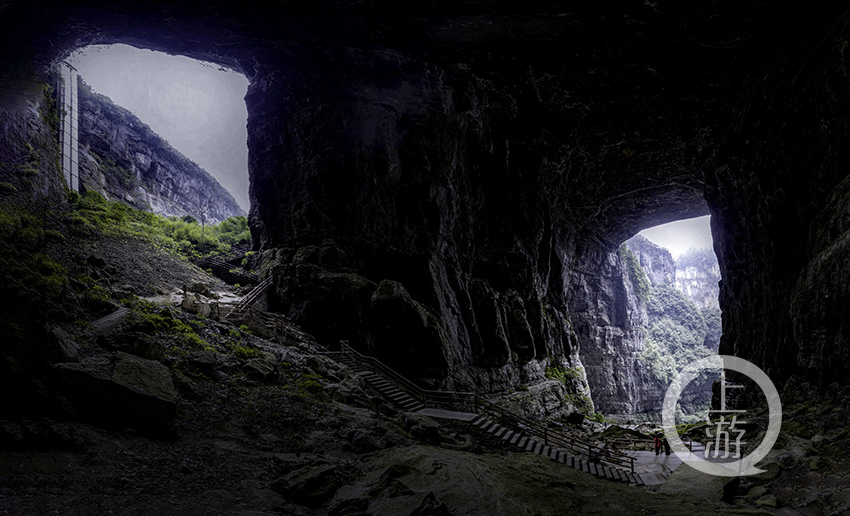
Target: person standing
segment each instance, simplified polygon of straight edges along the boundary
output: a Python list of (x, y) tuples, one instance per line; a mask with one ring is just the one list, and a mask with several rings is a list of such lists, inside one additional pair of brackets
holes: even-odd
[(670, 444), (666, 436), (663, 439), (663, 444), (665, 452), (665, 455), (669, 456), (671, 453), (671, 449)]
[(656, 434), (654, 441), (654, 443), (655, 455), (659, 455), (661, 450), (662, 442), (660, 435)]

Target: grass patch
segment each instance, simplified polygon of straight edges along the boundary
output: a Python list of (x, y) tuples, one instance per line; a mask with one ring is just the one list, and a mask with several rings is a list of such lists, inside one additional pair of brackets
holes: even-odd
[(81, 237), (90, 236), (100, 233), (116, 237), (135, 237), (149, 241), (162, 250), (188, 258), (226, 255), (234, 245), (248, 245), (251, 240), (246, 217), (231, 217), (216, 225), (201, 226), (191, 217), (165, 217), (130, 207), (118, 201), (107, 201), (97, 192), (90, 191), (81, 196), (74, 194), (69, 196), (73, 210), (66, 221), (71, 233)]

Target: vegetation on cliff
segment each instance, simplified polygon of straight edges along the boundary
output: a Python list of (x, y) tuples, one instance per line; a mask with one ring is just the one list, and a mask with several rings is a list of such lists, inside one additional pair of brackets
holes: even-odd
[(653, 285), (647, 307), (649, 322), (648, 334), (644, 344), (644, 349), (639, 357), (653, 376), (663, 384), (669, 384), (678, 371), (693, 361), (713, 355), (715, 351), (704, 345), (708, 328), (703, 312), (685, 297), (680, 291), (669, 285)]
[(71, 194), (73, 211), (70, 216), (70, 227), (72, 231), (81, 236), (89, 235), (96, 231), (101, 231), (114, 236), (122, 235), (146, 238), (168, 249), (174, 250), (187, 258), (228, 254), (233, 246), (248, 246), (251, 239), (246, 216), (231, 217), (218, 224), (202, 226), (192, 217), (165, 217), (130, 207), (118, 201), (106, 201), (99, 193), (90, 191), (82, 196)]
[(622, 244), (618, 251), (620, 258), (626, 266), (631, 282), (639, 299), (645, 303), (649, 300), (651, 285), (643, 268), (638, 260), (626, 244)]
[[(11, 381), (18, 377), (16, 372), (25, 370), (25, 362), (37, 360), (32, 355), (34, 342), (44, 340), (45, 328), (54, 323), (67, 323), (114, 306), (115, 302), (108, 290), (112, 269), (90, 253), (115, 247), (131, 245), (134, 240), (142, 243), (131, 251), (143, 255), (143, 248), (149, 248), (168, 255), (180, 262), (195, 256), (228, 253), (233, 245), (247, 245), (250, 240), (246, 217), (235, 217), (204, 229), (194, 221), (163, 217), (131, 208), (119, 202), (107, 202), (96, 192), (89, 192), (84, 195), (70, 194), (70, 202), (45, 210), (6, 202), (0, 205), (0, 332), (3, 336), (4, 363), (0, 364), (0, 375)], [(143, 277), (151, 291), (161, 277)], [(163, 277), (168, 276), (169, 270), (159, 271)]]
[[(640, 328), (641, 351), (636, 357), (659, 392), (663, 393), (674, 378), (688, 364), (716, 353), (721, 331), (721, 315), (717, 307), (716, 282), (713, 275), (717, 262), (711, 249), (691, 250), (674, 265), (672, 257), (668, 251), (646, 240), (638, 240), (634, 253), (625, 245), (621, 246), (619, 255), (638, 298), (639, 309), (646, 312), (646, 325)], [(685, 412), (704, 409), (710, 397), (710, 378), (699, 378), (683, 405)], [(660, 271), (671, 271), (675, 274), (652, 274), (652, 281), (640, 281), (651, 276), (643, 268), (642, 263), (652, 264)], [(685, 275), (683, 267), (687, 267), (687, 285), (680, 282), (679, 274)], [(709, 303), (712, 293), (714, 287), (714, 303)], [(647, 293), (645, 298), (640, 296), (641, 290)]]

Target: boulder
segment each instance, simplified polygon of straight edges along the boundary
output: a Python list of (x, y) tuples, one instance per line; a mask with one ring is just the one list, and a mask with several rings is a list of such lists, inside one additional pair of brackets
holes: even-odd
[(207, 300), (201, 296), (194, 294), (187, 294), (181, 303), (181, 307), (184, 311), (206, 317), (210, 316), (213, 310), (211, 304), (207, 302)]
[(146, 333), (140, 332), (131, 332), (127, 333), (119, 333), (107, 335), (103, 335), (98, 338), (98, 343), (107, 349), (114, 351), (119, 351), (135, 355), (145, 359), (156, 360), (162, 360), (165, 353), (165, 346), (155, 337)]
[(218, 362), (216, 354), (211, 351), (197, 351), (189, 354), (187, 361), (189, 365), (195, 368), (202, 373), (212, 377), (217, 372), (218, 366)]
[(126, 308), (120, 308), (114, 312), (94, 322), (93, 326), (96, 330), (98, 344), (112, 351), (119, 351), (135, 355), (144, 358), (154, 360), (160, 360), (164, 354), (164, 346), (151, 335), (157, 330), (152, 322), (143, 316)]
[(183, 288), (187, 293), (192, 292), (200, 294), (207, 297), (211, 297), (212, 293), (208, 285), (201, 282), (195, 282), (188, 286)]
[(350, 482), (352, 475), (352, 468), (346, 464), (329, 464), (325, 463), (303, 467), (279, 478), (272, 483), (270, 488), (297, 502), (309, 506), (318, 506), (331, 499), (340, 487)]
[(263, 352), (260, 357), (252, 359), (247, 361), (243, 368), (246, 375), (254, 379), (262, 381), (270, 381), (276, 379), (277, 375), (277, 359), (274, 354), (267, 352)]
[(438, 443), (443, 440), (440, 433), (439, 424), (433, 419), (427, 416), (413, 413), (404, 413), (401, 417), (402, 426), (412, 434), (417, 439), (424, 442), (433, 443)]
[(79, 362), (79, 346), (65, 331), (58, 327), (53, 327), (48, 331), (44, 353), (44, 358), (50, 362)]
[(92, 326), (95, 330), (98, 336), (104, 336), (121, 333), (134, 332), (153, 333), (155, 330), (154, 324), (139, 314), (134, 312), (127, 308), (123, 307), (93, 322)]
[(177, 394), (168, 369), (158, 362), (141, 358), (127, 353), (119, 352), (112, 355), (103, 355), (84, 360), (78, 363), (62, 363), (54, 365), (55, 379), (62, 397), (69, 402), (71, 409), (77, 416), (109, 427), (130, 428), (149, 435), (164, 435), (176, 414)]
[(410, 516), (453, 516), (454, 513), (443, 503), (438, 500), (432, 491), (427, 494), (422, 500), (418, 507), (414, 511), (410, 513)]

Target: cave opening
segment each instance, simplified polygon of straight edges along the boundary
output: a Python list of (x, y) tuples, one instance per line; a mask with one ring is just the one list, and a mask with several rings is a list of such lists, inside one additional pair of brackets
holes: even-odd
[[(638, 378), (646, 385), (643, 391), (645, 398), (639, 404), (650, 414), (658, 413), (665, 391), (676, 375), (690, 363), (717, 354), (722, 330), (719, 296), (720, 269), (714, 249), (709, 216), (679, 220), (645, 229), (622, 244), (619, 253), (636, 301), (629, 305), (636, 313), (630, 315), (631, 324), (641, 326), (636, 333)], [(712, 386), (718, 374), (706, 372), (688, 386), (679, 401), (676, 415), (680, 422), (692, 423), (704, 419), (711, 404)]]
[[(231, 216), (245, 216), (250, 208), (249, 194), (246, 97), (249, 83), (245, 75), (236, 69), (184, 56), (118, 44), (91, 45), (75, 49), (64, 61), (75, 68), (80, 79), (80, 177), (83, 190), (94, 189), (108, 199), (119, 199), (137, 208), (160, 214), (215, 224)], [(163, 156), (162, 147), (170, 147), (192, 162), (185, 170), (168, 170), (175, 167), (174, 161)], [(140, 146), (138, 140), (157, 137), (166, 143)], [(110, 116), (119, 123), (107, 124)], [(150, 130), (137, 128), (137, 121)], [(91, 171), (100, 168), (100, 176)]]

